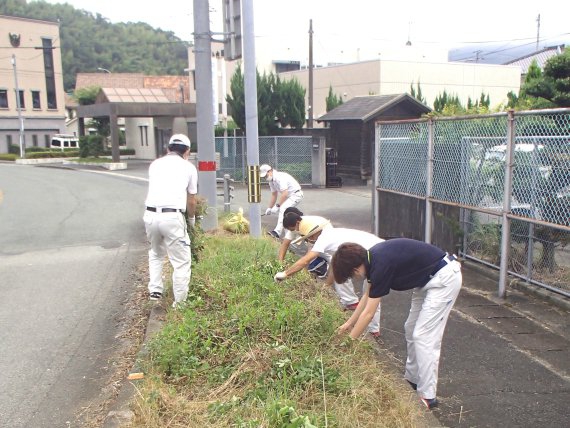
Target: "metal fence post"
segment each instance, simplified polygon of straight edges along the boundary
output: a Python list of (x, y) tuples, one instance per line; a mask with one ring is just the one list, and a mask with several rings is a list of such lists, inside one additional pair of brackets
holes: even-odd
[(380, 159), (381, 129), (381, 125), (377, 124), (376, 127), (376, 131), (374, 153), (375, 153), (373, 166), (374, 168), (372, 194), (372, 201), (373, 211), (372, 213), (373, 229), (375, 235), (379, 237), (379, 207), (380, 169)]
[(424, 239), (426, 243), (431, 243), (432, 237), (432, 202), (431, 202), (433, 182), (433, 173), (434, 151), (433, 124), (433, 120), (431, 117), (428, 121), (428, 139), (427, 162), (426, 182), (425, 215), (425, 228)]
[(501, 228), (501, 250), (499, 286), (498, 294), (500, 298), (504, 298), (506, 294), (506, 287), (508, 271), (508, 264), (510, 256), (510, 220), (508, 216), (511, 210), (512, 178), (513, 169), (514, 151), (515, 146), (514, 142), (515, 138), (515, 123), (514, 110), (508, 110), (507, 133), (507, 144), (506, 151), (505, 174)]
[(224, 190), (224, 212), (230, 212), (231, 208), (231, 200), (234, 196), (233, 193), (234, 187), (229, 184), (235, 181), (231, 179), (231, 178), (229, 174), (224, 174), (224, 184), (223, 182)]

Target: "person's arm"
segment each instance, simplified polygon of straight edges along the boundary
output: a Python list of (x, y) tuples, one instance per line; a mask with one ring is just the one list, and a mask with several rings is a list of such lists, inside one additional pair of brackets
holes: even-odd
[(288, 269), (284, 271), (277, 273), (274, 277), (275, 281), (279, 281), (283, 280), (299, 271), (308, 266), (311, 261), (315, 258), (319, 256), (319, 252), (308, 251), (303, 257), (298, 260)]
[(268, 205), (269, 208), (272, 208), (275, 204), (277, 199), (278, 193), (279, 192), (276, 191), (272, 192), (270, 201)]
[(186, 212), (187, 216), (190, 221), (191, 225), (194, 226), (195, 224), (196, 199), (196, 196), (197, 195), (188, 193), (187, 198), (186, 208)]
[(381, 298), (370, 298), (367, 290), (362, 297), (357, 307), (352, 315), (347, 322), (346, 322), (337, 329), (339, 333), (350, 331), (350, 337), (354, 339), (358, 338), (366, 329), (373, 317), (380, 303)]
[(278, 253), (278, 257), (279, 261), (283, 261), (285, 258), (288, 249), (292, 240), (284, 238), (280, 245)]
[(283, 205), (288, 198), (289, 193), (287, 189), (285, 189), (280, 193), (278, 202), (280, 206)]

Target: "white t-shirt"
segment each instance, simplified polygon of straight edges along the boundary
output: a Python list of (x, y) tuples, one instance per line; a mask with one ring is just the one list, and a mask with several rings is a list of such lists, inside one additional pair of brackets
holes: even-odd
[(196, 167), (190, 162), (184, 159), (176, 153), (172, 152), (152, 162), (149, 168), (149, 186), (145, 205), (150, 207), (171, 208), (186, 210), (187, 194), (196, 194), (198, 178)]
[(278, 171), (274, 169), (273, 171), (272, 180), (268, 181), (271, 192), (282, 192), (286, 190), (291, 194), (302, 189), (299, 184), (290, 174), (283, 172)]
[[(284, 239), (292, 241), (301, 236), (299, 232), (300, 231), (291, 231), (287, 229), (286, 228), (286, 232), (284, 236)], [(301, 219), (307, 219), (312, 222), (320, 224), (328, 221), (328, 220), (323, 217), (319, 216), (307, 216), (303, 215)], [(324, 227), (327, 228), (331, 227), (333, 226), (329, 223)]]
[(370, 248), (378, 243), (383, 242), (383, 239), (380, 238), (373, 234), (359, 230), (343, 228), (325, 228), (317, 239), (311, 250), (312, 251), (317, 252), (330, 263), (334, 254), (340, 245), (347, 242), (357, 243), (366, 249)]

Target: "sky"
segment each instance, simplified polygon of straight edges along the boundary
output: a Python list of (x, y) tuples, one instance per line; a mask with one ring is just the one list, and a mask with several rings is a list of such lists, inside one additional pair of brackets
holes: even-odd
[[(268, 49), (274, 59), (299, 60), (303, 64), (308, 63), (308, 41), (309, 19), (313, 20), (315, 65), (338, 62), (352, 62), (369, 59), (395, 57), (404, 50), (408, 39), (412, 44), (412, 49), (430, 53), (433, 58), (447, 57), (447, 51), (452, 48), (467, 45), (467, 52), (472, 47), (474, 57), (479, 47), (492, 42), (536, 45), (537, 35), (537, 18), (540, 13), (540, 47), (546, 46), (557, 40), (570, 37), (570, 2), (561, 0), (546, 0), (517, 3), (494, 0), (480, 0), (476, 2), (408, 0), (391, 1), (371, 0), (339, 1), (335, 0), (253, 0), (256, 51)], [(189, 0), (162, 0), (155, 2), (136, 0), (46, 0), (50, 3), (67, 3), (78, 9), (100, 14), (113, 22), (145, 22), (154, 27), (173, 32), (181, 39), (191, 41), (193, 28), (193, 2)], [(210, 23), (212, 31), (222, 32), (222, 0), (210, 0)]]

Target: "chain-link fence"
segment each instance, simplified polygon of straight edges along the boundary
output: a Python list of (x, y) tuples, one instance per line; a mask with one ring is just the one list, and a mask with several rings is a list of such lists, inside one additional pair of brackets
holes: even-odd
[[(274, 137), (259, 137), (259, 164), (267, 163), (276, 169), (291, 174), (301, 185), (309, 185), (312, 181), (311, 159), (312, 155), (312, 136), (276, 136)], [(220, 154), (220, 167), (216, 176), (221, 178), (225, 174), (229, 174), (235, 181), (244, 182), (247, 176), (247, 152), (246, 137), (216, 137), (215, 141), (216, 147), (216, 152)]]
[[(460, 207), (458, 238), (464, 257), (472, 258), (501, 269), (501, 278), (506, 278), (506, 272), (570, 297), (570, 247), (566, 248), (570, 240), (570, 109), (557, 109), (456, 118), (437, 118), (422, 120), (380, 123), (376, 129), (377, 159), (376, 184), (378, 189), (425, 199), (426, 203), (425, 220), (431, 222), (431, 203), (441, 203)], [(430, 224), (425, 229), (426, 240), (431, 240)]]

